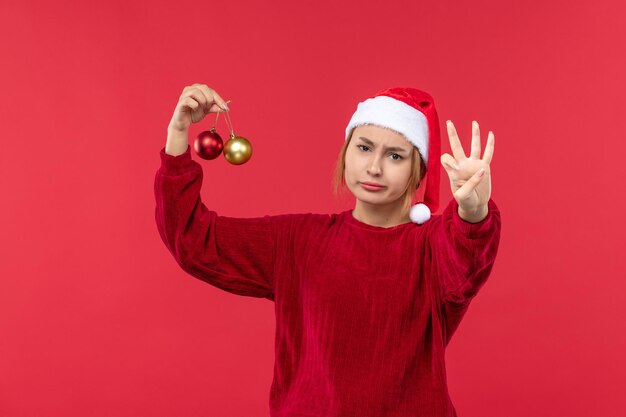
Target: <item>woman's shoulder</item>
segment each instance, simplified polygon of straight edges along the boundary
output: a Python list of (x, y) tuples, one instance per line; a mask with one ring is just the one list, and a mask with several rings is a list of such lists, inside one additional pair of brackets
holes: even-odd
[(343, 220), (347, 211), (342, 212), (330, 213), (316, 213), (308, 212), (290, 213), (269, 215), (267, 216), (271, 223), (273, 225), (277, 227), (294, 227), (303, 228), (322, 229), (332, 227)]

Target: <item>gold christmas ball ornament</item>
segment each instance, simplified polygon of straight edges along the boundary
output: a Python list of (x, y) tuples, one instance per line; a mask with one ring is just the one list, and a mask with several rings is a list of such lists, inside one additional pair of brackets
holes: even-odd
[(247, 162), (252, 157), (252, 144), (244, 137), (235, 135), (231, 132), (230, 138), (224, 145), (223, 152), (225, 159), (230, 163), (236, 165), (240, 165)]

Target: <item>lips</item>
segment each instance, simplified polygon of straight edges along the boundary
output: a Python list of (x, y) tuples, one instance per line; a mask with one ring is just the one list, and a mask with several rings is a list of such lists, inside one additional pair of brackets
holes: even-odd
[(366, 185), (372, 187), (376, 187), (383, 188), (386, 187), (381, 184), (370, 182), (361, 182), (361, 184)]
[[(384, 190), (386, 187), (376, 183), (366, 182), (361, 182), (360, 184), (362, 188), (370, 192), (376, 192)], [(371, 185), (374, 184), (376, 185)]]

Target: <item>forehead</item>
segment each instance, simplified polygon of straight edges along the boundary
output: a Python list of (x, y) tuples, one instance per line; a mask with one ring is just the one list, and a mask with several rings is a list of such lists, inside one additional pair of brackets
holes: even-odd
[(362, 125), (355, 128), (352, 134), (353, 139), (357, 139), (362, 136), (365, 137), (376, 144), (387, 146), (395, 146), (409, 148), (410, 150), (410, 142), (401, 134), (391, 129), (369, 124)]

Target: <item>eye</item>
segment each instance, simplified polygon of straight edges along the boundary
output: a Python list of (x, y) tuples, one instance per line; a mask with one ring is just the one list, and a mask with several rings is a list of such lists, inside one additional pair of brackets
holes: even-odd
[[(393, 153), (389, 155), (391, 155), (393, 160), (398, 161), (403, 159), (405, 158), (396, 153)], [(366, 152), (369, 148), (368, 146), (360, 144), (359, 144), (355, 146), (358, 146), (356, 147)], [(393, 158), (393, 156), (395, 156), (398, 158)]]

